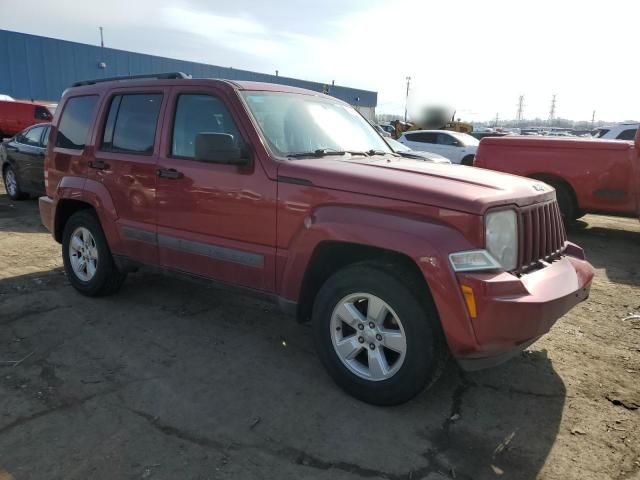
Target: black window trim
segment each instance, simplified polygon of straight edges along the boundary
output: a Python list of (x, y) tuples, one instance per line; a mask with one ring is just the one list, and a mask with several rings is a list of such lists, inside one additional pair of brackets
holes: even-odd
[(247, 147), (249, 143), (244, 136), (239, 126), (239, 124), (229, 106), (219, 94), (208, 91), (192, 90), (180, 90), (174, 96), (174, 100), (172, 104), (173, 109), (172, 112), (170, 134), (167, 141), (168, 151), (165, 156), (168, 158), (181, 160), (194, 161), (202, 163), (212, 164), (212, 162), (198, 160), (194, 157), (174, 155), (173, 152), (173, 140), (177, 110), (180, 96), (185, 95), (191, 95), (193, 96), (200, 95), (213, 97), (217, 99), (222, 103), (229, 113), (240, 136), (244, 148), (242, 150), (244, 155), (250, 156), (249, 150)]
[(58, 149), (66, 151), (79, 152), (83, 152), (87, 146), (87, 144), (91, 142), (92, 124), (89, 125), (84, 143), (82, 148), (70, 148), (57, 145), (58, 134), (60, 134), (59, 127), (62, 121), (67, 108), (71, 100), (78, 98), (95, 97), (96, 101), (92, 115), (91, 122), (96, 113), (96, 109), (100, 108), (100, 103), (99, 105), (101, 95), (98, 93), (86, 93), (88, 94), (70, 96), (65, 100), (63, 108), (60, 113), (59, 119), (56, 126), (56, 136), (54, 140), (53, 147), (54, 149)]
[[(163, 117), (163, 105), (167, 91), (161, 90), (153, 90), (141, 91), (133, 89), (130, 90), (113, 90), (110, 94), (106, 102), (101, 121), (101, 128), (97, 140), (100, 146), (96, 149), (100, 152), (124, 155), (147, 156), (152, 156), (156, 154), (157, 131)], [(161, 95), (161, 101), (155, 128), (154, 132), (153, 147), (153, 151), (148, 153), (146, 152), (134, 152), (127, 150), (121, 150), (112, 148), (108, 149), (104, 149), (104, 136), (112, 103), (115, 98), (127, 95), (155, 95)], [(122, 97), (119, 102), (114, 123), (114, 129), (111, 140), (113, 141), (113, 135), (120, 111), (122, 101)]]

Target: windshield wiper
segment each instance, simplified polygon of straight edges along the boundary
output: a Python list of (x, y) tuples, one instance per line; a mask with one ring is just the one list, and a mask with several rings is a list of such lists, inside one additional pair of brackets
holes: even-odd
[(338, 150), (331, 149), (327, 148), (322, 148), (314, 151), (308, 152), (303, 152), (288, 154), (287, 157), (290, 158), (316, 157), (320, 158), (321, 157), (335, 155), (344, 155), (348, 154), (353, 155), (369, 156), (369, 152), (358, 151)]
[(386, 152), (382, 150), (378, 150), (372, 149), (366, 152), (368, 156), (384, 155), (388, 155), (399, 156), (394, 152)]

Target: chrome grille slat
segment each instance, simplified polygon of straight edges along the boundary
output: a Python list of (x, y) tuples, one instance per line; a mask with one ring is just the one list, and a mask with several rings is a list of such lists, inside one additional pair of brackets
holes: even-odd
[(519, 210), (518, 266), (517, 271), (521, 272), (543, 260), (549, 260), (563, 251), (566, 240), (566, 235), (558, 206), (556, 200), (523, 208)]

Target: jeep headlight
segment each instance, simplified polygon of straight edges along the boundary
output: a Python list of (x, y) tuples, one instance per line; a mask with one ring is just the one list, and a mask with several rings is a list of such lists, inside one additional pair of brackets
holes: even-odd
[(500, 264), (502, 268), (508, 271), (514, 270), (517, 266), (518, 245), (517, 224), (517, 216), (514, 210), (509, 209), (488, 213), (485, 218), (485, 233), (486, 249), (495, 260)]

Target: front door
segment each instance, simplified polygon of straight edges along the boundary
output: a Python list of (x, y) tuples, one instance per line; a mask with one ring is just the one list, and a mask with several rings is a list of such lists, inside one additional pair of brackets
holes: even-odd
[[(162, 153), (159, 164), (157, 212), (158, 242), (161, 265), (224, 282), (271, 292), (275, 289), (276, 202), (276, 183), (267, 177), (258, 158), (247, 143), (247, 127), (238, 123), (238, 106), (220, 92), (209, 88), (205, 91), (196, 87), (175, 88), (172, 93), (165, 129), (168, 133), (163, 140)], [(196, 134), (205, 132), (230, 134), (245, 153), (249, 163), (243, 166), (204, 162), (195, 159)]]

